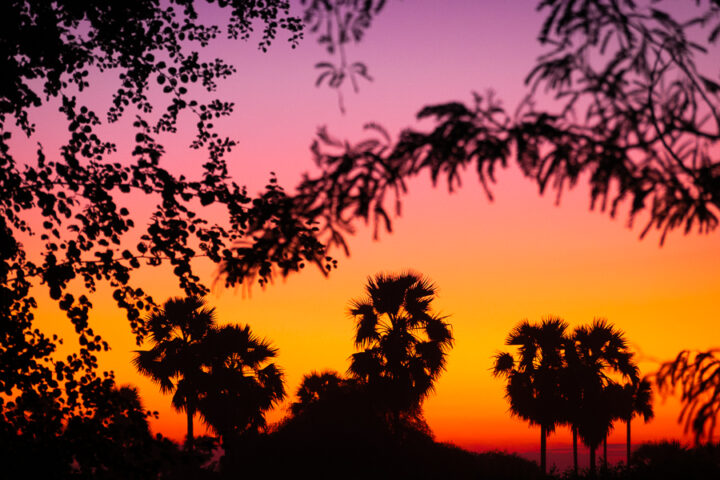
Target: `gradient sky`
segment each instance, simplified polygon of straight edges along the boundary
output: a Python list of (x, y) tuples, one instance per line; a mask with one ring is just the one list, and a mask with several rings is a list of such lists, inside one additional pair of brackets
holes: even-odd
[[(350, 242), (351, 258), (340, 257), (339, 268), (327, 278), (310, 269), (264, 289), (254, 287), (249, 298), (234, 290), (215, 289), (208, 299), (216, 308), (221, 323), (249, 323), (256, 334), (270, 339), (279, 349), (278, 364), (285, 370), (288, 392), (294, 393), (303, 374), (326, 368), (344, 372), (353, 349), (353, 323), (348, 313), (349, 300), (361, 295), (367, 276), (383, 271), (396, 272), (410, 267), (432, 278), (440, 289), (435, 309), (448, 316), (457, 342), (434, 394), (425, 404), (425, 415), (437, 438), (475, 449), (501, 448), (519, 452), (536, 448), (539, 430), (509, 416), (502, 381), (491, 378), (492, 356), (502, 349), (509, 330), (522, 319), (536, 321), (547, 315), (558, 315), (574, 326), (604, 316), (624, 331), (638, 354), (645, 374), (683, 349), (705, 349), (716, 346), (720, 333), (718, 233), (707, 236), (672, 234), (661, 249), (657, 234), (639, 241), (639, 228), (629, 229), (623, 217), (613, 220), (607, 214), (589, 211), (589, 194), (583, 185), (565, 195), (558, 207), (512, 167), (498, 175), (494, 202), (488, 202), (472, 170), (467, 172), (462, 189), (453, 194), (423, 177), (412, 181), (394, 232), (374, 242), (371, 228), (361, 227)], [(335, 135), (353, 140), (363, 138), (362, 126), (370, 120), (383, 124), (392, 134), (414, 124), (414, 114), (427, 103), (471, 99), (471, 92), (492, 88), (511, 110), (524, 93), (523, 79), (541, 50), (535, 39), (541, 22), (532, 2), (481, 1), (391, 0), (360, 45), (349, 50), (350, 59), (365, 61), (375, 81), (361, 83), (359, 95), (345, 90), (346, 115), (340, 115), (334, 91), (314, 87), (314, 64), (327, 58), (310, 34), (295, 51), (279, 40), (263, 55), (253, 43), (216, 42), (206, 54), (223, 57), (237, 66), (238, 73), (220, 86), (217, 97), (235, 102), (235, 115), (219, 123), (220, 131), (238, 139), (240, 145), (229, 158), (231, 174), (252, 192), (260, 189), (273, 170), (288, 191), (299, 182), (302, 172), (313, 169), (309, 146), (318, 127), (326, 124)], [(90, 323), (109, 340), (113, 350), (101, 356), (101, 367), (115, 370), (119, 382), (138, 385), (147, 407), (161, 413), (152, 428), (179, 441), (186, 431), (183, 417), (170, 409), (170, 396), (162, 396), (150, 381), (136, 374), (129, 362), (136, 346), (126, 321), (113, 303), (108, 288), (98, 289)], [(199, 173), (204, 156), (188, 148), (193, 120), (187, 117), (178, 135), (163, 138), (168, 151), (164, 166), (172, 171), (192, 175)], [(633, 428), (635, 441), (682, 437), (677, 400), (656, 401), (656, 420)], [(167, 268), (144, 270), (134, 278), (159, 301), (180, 293)], [(50, 332), (62, 333), (66, 340), (65, 351), (73, 346), (71, 326), (47, 297), (40, 296), (39, 322)], [(35, 117), (46, 154), (53, 155), (66, 132), (53, 126), (60, 119), (50, 114)], [(105, 130), (119, 144), (119, 159), (128, 154), (133, 136), (129, 118)], [(109, 106), (114, 79), (101, 78), (86, 101), (101, 111)], [(144, 225), (151, 210), (145, 198), (123, 198), (137, 215), (137, 224)], [(550, 448), (570, 442), (569, 431), (562, 429), (548, 440)], [(197, 263), (208, 285), (213, 282), (215, 266)], [(624, 426), (620, 425), (609, 441), (623, 441)], [(282, 418), (283, 409), (273, 412), (271, 420)]]

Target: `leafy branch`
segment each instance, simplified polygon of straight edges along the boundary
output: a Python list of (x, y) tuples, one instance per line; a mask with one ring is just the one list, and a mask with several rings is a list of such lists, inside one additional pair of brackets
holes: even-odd
[(367, 65), (361, 61), (350, 62), (347, 57), (346, 48), (348, 44), (360, 42), (371, 25), (374, 17), (380, 13), (385, 6), (387, 0), (302, 0), (301, 4), (305, 5), (304, 20), (311, 33), (318, 35), (317, 41), (327, 52), (332, 57), (338, 55), (338, 62), (326, 61), (316, 63), (315, 68), (320, 71), (315, 84), (318, 88), (325, 81), (327, 86), (336, 90), (338, 97), (338, 105), (342, 114), (346, 113), (342, 88), (346, 80), (349, 80), (355, 93), (359, 91), (358, 79), (362, 78), (368, 81), (372, 81)]

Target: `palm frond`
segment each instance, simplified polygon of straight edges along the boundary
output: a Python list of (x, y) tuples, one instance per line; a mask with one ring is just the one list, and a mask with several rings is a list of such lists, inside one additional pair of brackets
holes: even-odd
[(501, 376), (508, 377), (514, 369), (515, 365), (515, 361), (513, 357), (510, 353), (502, 352), (495, 355), (494, 360), (492, 371), (493, 375), (497, 377)]

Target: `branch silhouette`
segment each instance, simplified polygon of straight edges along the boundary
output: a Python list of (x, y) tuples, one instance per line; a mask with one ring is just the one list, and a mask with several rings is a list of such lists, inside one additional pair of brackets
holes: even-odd
[(663, 395), (671, 394), (679, 387), (683, 406), (678, 421), (684, 423), (685, 432), (692, 431), (696, 444), (706, 441), (712, 441), (720, 410), (720, 349), (711, 349), (703, 352), (681, 351), (673, 361), (664, 362), (654, 375), (655, 382)]
[[(550, 50), (539, 58), (527, 77), (528, 94), (512, 114), (491, 94), (475, 95), (469, 104), (454, 102), (426, 106), (418, 112), (417, 119), (431, 119), (435, 126), (426, 132), (407, 128), (396, 140), (377, 145), (382, 134), (354, 144), (332, 140), (325, 130), (319, 131), (315, 158), (323, 174), (300, 183), (301, 200), (314, 194), (324, 202), (321, 216), (331, 230), (354, 216), (382, 222), (390, 232), (386, 193), (392, 191), (405, 193), (405, 180), (427, 171), (434, 183), (444, 179), (450, 190), (460, 186), (463, 172), (473, 166), (489, 199), (497, 170), (514, 163), (537, 184), (540, 194), (552, 189), (559, 203), (564, 190), (586, 182), (590, 188), (590, 209), (599, 208), (613, 216), (626, 207), (629, 226), (642, 216), (641, 238), (657, 229), (662, 245), (671, 231), (709, 233), (717, 227), (720, 204), (720, 160), (716, 157), (720, 136), (720, 79), (701, 71), (699, 60), (715, 53), (720, 30), (720, 5), (716, 1), (698, 2), (682, 21), (660, 9), (662, 1), (640, 6), (632, 2), (549, 0), (538, 2), (538, 10), (547, 12), (538, 40)], [(552, 95), (555, 107), (542, 109), (540, 95)], [(323, 191), (356, 192), (323, 197)], [(691, 40), (701, 36), (704, 44)], [(371, 182), (367, 172), (376, 173)]]

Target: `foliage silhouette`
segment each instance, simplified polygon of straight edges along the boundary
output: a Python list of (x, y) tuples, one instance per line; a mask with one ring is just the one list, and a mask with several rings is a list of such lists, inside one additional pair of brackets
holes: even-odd
[(276, 477), (311, 474), (315, 478), (364, 478), (369, 475), (375, 478), (413, 477), (432, 478), (441, 472), (448, 473), (447, 466), (434, 465), (431, 470), (420, 468), (418, 461), (426, 465), (429, 461), (421, 454), (436, 449), (431, 432), (422, 415), (421, 402), (432, 390), (434, 381), (444, 369), (445, 356), (453, 341), (450, 326), (430, 310), (437, 288), (428, 280), (412, 271), (400, 274), (380, 274), (368, 279), (366, 287), (367, 297), (352, 302), (351, 313), (357, 320), (355, 345), (362, 350), (352, 356), (348, 379), (331, 371), (315, 372), (305, 375), (297, 391), (297, 401), (290, 405), (290, 415), (268, 434), (251, 437), (245, 436), (230, 445), (224, 445), (223, 470), (251, 475), (265, 472), (263, 459), (273, 458), (279, 452), (283, 452), (284, 460), (273, 472)]
[(126, 386), (111, 389), (96, 406), (94, 416), (83, 419), (74, 416), (68, 424), (63, 436), (67, 443), (67, 449), (73, 460), (71, 471), (71, 478), (105, 479), (165, 477), (176, 468), (175, 462), (191, 463), (187, 465), (194, 474), (199, 474), (199, 465), (209, 458), (208, 452), (199, 452), (197, 458), (182, 458), (174, 444), (158, 435), (156, 439), (150, 433), (147, 417), (158, 414), (145, 411), (136, 388)]
[[(541, 40), (560, 45), (533, 74), (533, 93), (545, 85), (577, 106), (594, 91), (571, 79), (572, 72), (598, 79), (599, 106), (619, 114), (608, 118), (591, 109), (587, 125), (567, 126), (570, 108), (555, 116), (534, 111), (529, 100), (515, 119), (478, 99), (475, 109), (453, 104), (423, 110), (422, 116), (436, 118), (442, 125), (431, 135), (408, 131), (397, 144), (375, 142), (357, 144), (354, 151), (333, 158), (316, 149), (327, 176), (304, 184), (299, 197), (289, 198), (272, 178), (264, 194), (254, 199), (228, 177), (224, 156), (235, 144), (214, 134), (211, 120), (231, 112), (232, 105), (218, 100), (202, 105), (191, 99), (187, 85), (198, 83), (209, 90), (234, 70), (222, 61), (204, 62), (186, 48), (189, 41), (204, 46), (220, 32), (199, 22), (192, 0), (170, 0), (179, 9), (171, 12), (152, 0), (136, 0), (125, 4), (81, 5), (60, 0), (49, 6), (12, 0), (0, 3), (2, 26), (0, 101), (0, 307), (3, 330), (0, 345), (0, 423), (10, 439), (19, 431), (28, 444), (38, 445), (59, 434), (65, 419), (93, 415), (95, 399), (106, 393), (110, 384), (97, 374), (96, 353), (109, 347), (89, 326), (90, 298), (69, 293), (71, 281), (82, 281), (91, 293), (101, 279), (111, 284), (117, 305), (125, 310), (139, 342), (148, 332), (143, 316), (155, 303), (142, 289), (131, 287), (130, 274), (142, 265), (171, 264), (186, 295), (203, 295), (207, 290), (193, 270), (193, 260), (201, 255), (223, 265), (224, 279), (230, 285), (258, 277), (262, 283), (278, 270), (283, 274), (300, 269), (308, 261), (325, 270), (333, 267), (319, 234), (329, 230), (332, 242), (341, 244), (348, 214), (391, 223), (383, 203), (385, 193), (403, 192), (405, 178), (430, 169), (436, 181), (446, 175), (452, 188), (463, 165), (476, 160), (482, 181), (492, 181), (497, 164), (504, 166), (512, 146), (521, 146), (520, 166), (544, 189), (549, 185), (559, 191), (590, 171), (593, 200), (611, 202), (611, 215), (625, 198), (632, 199), (631, 219), (644, 209), (663, 236), (674, 228), (710, 230), (716, 227), (718, 169), (711, 152), (719, 137), (705, 126), (717, 120), (717, 81), (700, 74), (692, 62), (694, 46), (682, 34), (694, 26), (710, 25), (709, 45), (715, 45), (718, 30), (711, 15), (717, 11), (718, 1), (698, 2), (709, 14), (682, 25), (656, 9), (638, 11), (632, 3), (589, 1), (582, 8), (570, 1), (543, 1), (541, 7), (553, 10)], [(88, 87), (92, 65), (121, 74), (122, 88), (115, 93), (107, 121), (117, 121), (131, 106), (137, 107), (135, 159), (129, 166), (108, 162), (115, 145), (98, 136), (100, 117), (75, 97)], [(33, 134), (32, 108), (57, 99), (72, 134), (57, 160), (48, 160), (40, 147), (35, 160), (15, 160), (9, 140), (16, 130)], [(173, 175), (159, 165), (165, 151), (155, 138), (162, 132), (172, 132), (181, 113), (198, 116), (198, 132), (192, 148), (207, 148), (209, 157), (201, 179), (195, 181)], [(265, 26), (260, 48), (267, 48), (279, 28), (290, 32), (292, 42), (300, 38), (300, 21), (288, 15), (285, 1), (241, 2), (218, 2), (230, 11), (227, 35), (245, 38), (256, 19)], [(33, 328), (34, 278), (45, 285), (76, 328), (82, 348), (63, 360), (50, 360), (58, 341)], [(628, 58), (613, 55), (604, 76), (576, 65), (612, 28), (635, 49), (633, 59), (653, 57), (627, 69)], [(119, 199), (130, 191), (161, 199), (138, 248), (125, 248), (136, 225)], [(148, 87), (156, 82), (171, 104), (158, 122), (149, 121)], [(194, 201), (228, 208), (228, 225), (197, 216)], [(612, 94), (635, 74), (645, 90), (628, 96)], [(44, 244), (36, 259), (20, 240), (36, 231)], [(585, 27), (589, 28), (585, 50), (565, 41)], [(355, 165), (363, 170), (356, 183), (340, 169)], [(661, 83), (674, 70), (688, 81)], [(642, 167), (631, 156), (635, 153), (645, 154)], [(43, 225), (31, 220), (39, 209)], [(626, 139), (644, 134), (637, 144)], [(703, 109), (712, 116), (703, 124)], [(542, 157), (543, 146), (554, 153)], [(685, 147), (684, 139), (698, 140)]]
[(390, 426), (374, 395), (360, 381), (342, 381), (339, 386), (305, 405), (275, 428), (269, 436), (239, 442), (225, 454), (225, 470), (251, 475), (256, 467), (258, 475), (265, 470), (265, 463), (257, 459), (274, 458), (279, 452), (283, 452), (283, 461), (273, 465), (273, 476), (280, 478), (284, 475), (302, 476), (309, 473), (319, 478), (330, 478), (359, 475), (358, 472), (371, 473), (380, 477), (388, 477), (387, 466), (400, 467), (399, 462), (391, 460), (393, 455), (407, 443), (407, 435), (401, 437), (395, 429)]
[[(651, 396), (648, 382), (640, 382), (638, 369), (622, 333), (604, 319), (595, 320), (591, 325), (577, 327), (571, 334), (567, 332), (568, 324), (561, 319), (549, 317), (534, 325), (525, 319), (513, 329), (506, 340), (506, 345), (517, 346), (517, 355), (505, 352), (496, 355), (492, 375), (506, 379), (506, 394), (512, 414), (541, 427), (541, 471), (546, 472), (546, 438), (558, 425), (568, 424), (573, 432), (573, 475), (579, 475), (577, 459), (577, 436), (590, 448), (590, 475), (596, 475), (595, 451), (611, 429), (613, 421), (620, 419), (627, 421), (638, 412), (648, 418), (652, 417)], [(626, 386), (616, 382), (612, 377), (621, 377), (629, 382)]]
[(627, 411), (619, 408), (619, 399), (623, 388), (610, 377), (614, 374), (632, 382), (639, 382), (639, 372), (637, 366), (632, 359), (633, 355), (629, 349), (623, 333), (604, 319), (596, 319), (590, 326), (581, 326), (575, 329), (571, 339), (574, 349), (568, 351), (574, 355), (581, 372), (579, 379), (582, 399), (578, 409), (579, 419), (577, 426), (577, 433), (590, 450), (590, 472), (594, 475), (596, 468), (596, 449), (607, 436), (612, 427), (612, 422)]
[(547, 470), (547, 460), (546, 438), (563, 420), (561, 379), (564, 366), (563, 351), (567, 323), (558, 318), (545, 318), (538, 324), (532, 324), (526, 320), (514, 327), (504, 343), (509, 346), (516, 346), (518, 350), (517, 356), (504, 352), (496, 355), (492, 375), (507, 379), (506, 397), (510, 403), (510, 410), (513, 415), (527, 421), (532, 425), (539, 425), (541, 429), (541, 469), (544, 474)]
[(151, 436), (147, 419), (158, 414), (145, 410), (134, 387), (127, 386), (117, 387), (112, 378), (106, 377), (104, 383), (86, 403), (87, 409), (83, 415), (74, 414), (65, 424), (62, 417), (51, 410), (57, 405), (49, 401), (46, 405), (48, 411), (46, 417), (53, 416), (58, 420), (54, 423), (47, 418), (26, 423), (37, 427), (33, 430), (18, 431), (14, 429), (15, 424), (0, 424), (0, 459), (3, 465), (3, 474), (9, 478), (61, 478), (90, 479), (151, 478), (206, 478), (201, 466), (209, 461), (214, 442), (201, 441), (201, 448), (189, 455), (179, 450), (175, 444), (159, 435)]
[(149, 377), (158, 384), (162, 393), (173, 393), (172, 404), (175, 409), (186, 413), (187, 421), (187, 435), (186, 446), (188, 450), (192, 450), (194, 434), (193, 419), (198, 409), (198, 402), (204, 375), (203, 369), (207, 355), (206, 340), (216, 327), (216, 317), (214, 309), (207, 306), (204, 300), (198, 297), (178, 298), (167, 299), (161, 309), (149, 316), (146, 321), (149, 331), (150, 349), (137, 351), (133, 359), (133, 364), (141, 374)]
[(343, 389), (348, 388), (350, 380), (340, 377), (338, 373), (334, 371), (324, 371), (319, 373), (314, 371), (304, 376), (296, 393), (297, 401), (292, 404), (290, 408), (291, 413), (296, 416), (311, 408), (316, 404), (320, 402), (324, 402), (342, 393)]
[[(303, 35), (303, 21), (289, 14), (289, 3), (282, 0), (251, 2), (236, 0), (214, 2), (224, 23), (217, 25), (200, 13), (200, 0), (133, 0), (126, 2), (30, 2), (10, 0), (0, 2), (0, 21), (3, 33), (0, 49), (0, 243), (0, 312), (3, 331), (0, 337), (0, 390), (4, 395), (0, 420), (26, 430), (28, 421), (56, 412), (64, 420), (90, 411), (83, 405), (104, 382), (98, 371), (96, 354), (110, 347), (90, 326), (91, 295), (102, 281), (110, 285), (115, 303), (125, 311), (138, 344), (148, 331), (142, 320), (156, 306), (152, 297), (134, 284), (133, 271), (150, 266), (170, 265), (181, 289), (189, 296), (203, 296), (209, 289), (196, 274), (195, 259), (202, 257), (225, 266), (223, 279), (229, 286), (296, 271), (306, 263), (316, 264), (325, 272), (333, 266), (310, 220), (295, 216), (291, 201), (272, 176), (264, 192), (254, 198), (229, 177), (225, 156), (236, 144), (214, 132), (214, 120), (232, 113), (233, 104), (219, 99), (197, 101), (196, 92), (211, 92), (236, 69), (221, 59), (205, 60), (199, 53), (224, 32), (230, 39), (248, 39), (253, 29), (261, 31), (259, 47), (265, 51), (282, 30), (294, 47)], [(46, 336), (34, 326), (35, 292), (41, 283), (74, 326), (81, 346), (66, 359), (53, 358), (59, 338)], [(187, 178), (167, 170), (160, 136), (173, 132), (186, 117), (194, 118), (197, 129), (189, 147), (208, 152), (199, 178)], [(25, 135), (31, 142), (44, 139), (33, 123), (39, 107), (59, 110), (66, 121), (56, 128), (68, 127), (67, 139), (57, 152), (46, 152), (39, 143), (36, 155), (29, 155), (14, 142)], [(131, 157), (119, 162), (111, 156), (118, 151), (113, 139), (103, 138), (103, 124), (114, 124), (129, 115), (134, 117)], [(99, 71), (118, 80), (108, 112), (96, 112), (88, 104), (95, 98), (87, 93), (94, 85)], [(128, 195), (140, 195), (156, 206), (148, 222), (140, 222), (124, 205)], [(218, 208), (210, 216), (202, 214), (210, 204)], [(85, 294), (76, 294), (77, 287), (84, 288)]]
[(652, 405), (653, 401), (653, 394), (651, 382), (647, 379), (643, 379), (638, 382), (630, 382), (623, 385), (621, 415), (626, 424), (626, 464), (631, 467), (632, 453), (631, 430), (631, 422), (634, 417), (639, 416), (647, 423), (654, 417), (654, 413)]
[(639, 480), (646, 480), (656, 479), (660, 480), (681, 478), (696, 480), (715, 478), (720, 474), (720, 444), (708, 444), (691, 448), (681, 445), (677, 442), (659, 442), (641, 445), (633, 454), (633, 475), (629, 478), (635, 478)]
[(372, 81), (365, 63), (358, 61), (350, 63), (347, 57), (346, 48), (349, 44), (360, 42), (371, 25), (374, 18), (382, 11), (386, 4), (386, 0), (301, 0), (301, 4), (305, 5), (303, 19), (310, 32), (318, 35), (317, 42), (324, 47), (330, 56), (338, 55), (338, 63), (327, 61), (316, 63), (315, 68), (321, 70), (315, 83), (318, 87), (327, 79), (327, 86), (336, 90), (338, 97), (338, 105), (341, 113), (345, 113), (344, 99), (342, 89), (346, 79), (350, 80), (354, 93), (359, 91), (358, 81), (360, 77), (368, 81)]
[(378, 274), (368, 279), (366, 287), (366, 297), (354, 300), (351, 305), (350, 311), (356, 322), (355, 345), (360, 351), (352, 355), (349, 370), (351, 376), (364, 382), (376, 396), (384, 401), (389, 412), (396, 418), (403, 412), (410, 412), (419, 408), (422, 401), (433, 390), (435, 382), (445, 368), (446, 354), (453, 344), (453, 338), (450, 327), (443, 318), (432, 312), (431, 304), (438, 290), (429, 280), (414, 272), (407, 272), (398, 274)]
[[(68, 425), (64, 435), (70, 438), (71, 450), (79, 471), (89, 478), (93, 476), (102, 477), (111, 472), (115, 475), (137, 476), (148, 470), (147, 466), (138, 462), (150, 460), (144, 457), (143, 451), (152, 440), (147, 419), (148, 414), (143, 408), (137, 389), (130, 387), (121, 387), (110, 391), (96, 407), (95, 415), (87, 419), (73, 418)], [(92, 443), (88, 444), (87, 439), (93, 439)]]
[[(342, 378), (333, 372), (313, 372), (305, 376), (298, 390), (298, 401), (291, 406), (291, 414), (268, 433), (235, 445), (225, 454), (223, 475), (269, 476), (273, 478), (347, 478), (351, 479), (372, 478), (416, 478), (420, 479), (443, 478), (492, 478), (496, 479), (541, 478), (539, 470), (534, 463), (516, 456), (493, 452), (482, 454), (471, 453), (451, 445), (434, 442), (426, 424), (408, 416), (401, 416), (399, 425), (392, 425), (384, 412), (385, 406), (364, 382), (354, 379)], [(282, 461), (276, 461), (282, 451)]]
[(586, 371), (579, 358), (575, 343), (572, 335), (566, 335), (563, 341), (564, 366), (561, 375), (560, 381), (562, 394), (563, 398), (564, 420), (570, 428), (572, 433), (573, 457), (573, 473), (576, 477), (579, 475), (578, 456), (578, 427), (582, 420), (583, 384)]
[(249, 326), (226, 325), (213, 330), (203, 342), (205, 370), (201, 380), (201, 394), (198, 400), (198, 410), (204, 420), (223, 440), (223, 447), (244, 433), (254, 432), (266, 426), (264, 414), (284, 398), (285, 394), (283, 375), (280, 369), (270, 361), (276, 356), (277, 350), (267, 341), (256, 338), (251, 332)]
[(720, 407), (720, 359), (717, 349), (703, 352), (693, 352), (685, 350), (679, 353), (673, 361), (663, 363), (655, 375), (655, 380), (660, 390), (664, 394), (671, 392), (680, 385), (683, 406), (678, 420), (685, 423), (685, 432), (692, 430), (696, 444), (700, 444), (703, 440), (712, 441)]
[(187, 417), (187, 450), (193, 450), (193, 419), (196, 413), (220, 436), (224, 445), (245, 433), (265, 427), (264, 413), (285, 397), (283, 375), (277, 366), (269, 361), (276, 356), (277, 350), (264, 340), (257, 339), (251, 332), (249, 326), (242, 327), (234, 325), (217, 326), (214, 308), (207, 307), (205, 301), (197, 297), (170, 298), (160, 310), (147, 319), (152, 347), (148, 350), (138, 350), (132, 362), (141, 374), (148, 376), (159, 385), (163, 393), (174, 392), (172, 404), (175, 409), (185, 412)]
[[(469, 105), (457, 102), (425, 106), (416, 117), (436, 122), (432, 131), (404, 130), (395, 142), (375, 124), (371, 124), (373, 136), (360, 142), (339, 142), (321, 129), (314, 151), (316, 163), (324, 170), (319, 177), (309, 177), (300, 185), (296, 208), (313, 216), (329, 231), (348, 231), (347, 219), (357, 217), (382, 223), (390, 230), (390, 210), (385, 203), (394, 195), (396, 213), (408, 179), (427, 171), (435, 184), (444, 179), (451, 191), (459, 185), (464, 169), (473, 166), (489, 199), (496, 172), (514, 160), (523, 173), (537, 183), (540, 193), (554, 189), (559, 200), (564, 190), (586, 180), (590, 187), (591, 207), (609, 211), (613, 217), (627, 205), (629, 224), (643, 215), (642, 238), (653, 228), (659, 230), (661, 245), (672, 230), (709, 232), (717, 228), (720, 203), (720, 164), (716, 157), (720, 134), (720, 77), (702, 70), (699, 56), (712, 60), (720, 37), (720, 1), (699, 1), (683, 10), (683, 20), (661, 9), (663, 2), (540, 0), (536, 5), (546, 13), (538, 41), (549, 48), (527, 75), (528, 94), (513, 114), (505, 109), (491, 92), (484, 96), (476, 94)], [(552, 96), (551, 108), (541, 110), (542, 96)]]

